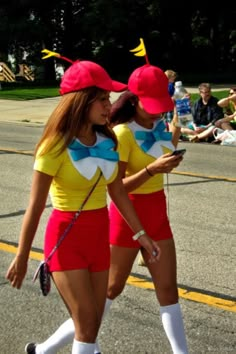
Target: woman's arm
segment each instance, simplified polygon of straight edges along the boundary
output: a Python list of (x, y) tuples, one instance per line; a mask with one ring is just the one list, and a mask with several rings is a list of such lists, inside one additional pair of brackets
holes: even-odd
[(173, 168), (177, 167), (184, 157), (180, 156), (173, 156), (169, 153), (161, 156), (149, 164), (139, 171), (131, 176), (125, 178), (125, 174), (127, 163), (123, 162), (119, 162), (120, 175), (123, 179), (123, 183), (127, 192), (129, 193), (136, 189), (145, 183), (149, 179), (155, 175), (159, 173), (170, 173)]
[(227, 107), (230, 103), (231, 97), (230, 95), (229, 97), (223, 98), (217, 101), (219, 102), (217, 102), (218, 106), (219, 106), (223, 108)]
[(236, 93), (234, 94), (229, 96), (225, 98), (223, 98), (219, 100), (218, 100), (217, 104), (221, 107), (224, 108), (228, 106), (229, 106), (231, 101), (235, 103), (236, 101)]
[(27, 263), (31, 247), (38, 225), (40, 218), (45, 206), (49, 190), (53, 177), (37, 171), (34, 171), (33, 176), (31, 189), (29, 202), (23, 220), (20, 233), (19, 239), (19, 243), (16, 255), (9, 268), (7, 272), (6, 277), (11, 283), (13, 287), (20, 288), (21, 286), (27, 270)]
[(169, 129), (170, 127), (170, 132), (172, 132), (172, 142), (175, 147), (176, 148), (178, 144), (179, 139), (181, 134), (181, 127), (179, 126), (178, 115), (175, 106), (174, 111), (173, 118), (170, 124)]
[(236, 110), (235, 113), (231, 115), (225, 116), (225, 117), (220, 119), (215, 122), (215, 126), (221, 128), (222, 123), (229, 123), (233, 120), (236, 120)]

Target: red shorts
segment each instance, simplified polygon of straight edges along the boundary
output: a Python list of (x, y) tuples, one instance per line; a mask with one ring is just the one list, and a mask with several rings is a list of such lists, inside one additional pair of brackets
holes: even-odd
[[(96, 272), (109, 269), (110, 263), (109, 230), (109, 220), (107, 207), (89, 211), (82, 211), (79, 216), (76, 222), (71, 228), (49, 262), (50, 271), (56, 271), (80, 269), (89, 269), (89, 271)], [(45, 260), (67, 227), (74, 216), (75, 212), (68, 212), (56, 210), (53, 210), (48, 222), (45, 235), (44, 254), (45, 252)]]
[[(137, 214), (147, 234), (155, 241), (173, 238), (173, 236), (167, 214), (166, 199), (164, 190), (163, 190), (149, 194), (136, 194), (128, 195), (133, 204)], [(122, 217), (113, 202), (111, 202), (109, 210), (110, 222), (110, 244), (122, 247), (135, 248), (139, 248), (141, 247), (139, 242), (132, 239), (134, 233)]]

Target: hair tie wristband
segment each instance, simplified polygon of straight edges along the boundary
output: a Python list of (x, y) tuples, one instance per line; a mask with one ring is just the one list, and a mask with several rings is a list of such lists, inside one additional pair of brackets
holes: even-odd
[(145, 234), (147, 233), (143, 230), (141, 230), (135, 234), (132, 238), (134, 241), (138, 240), (139, 238), (140, 237)]
[(145, 169), (147, 173), (150, 177), (153, 177), (153, 175), (148, 169), (146, 165), (145, 168)]

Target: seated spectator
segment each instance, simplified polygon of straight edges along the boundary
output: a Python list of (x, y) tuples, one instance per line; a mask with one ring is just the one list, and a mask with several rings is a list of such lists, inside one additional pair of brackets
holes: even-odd
[(168, 90), (171, 97), (174, 95), (175, 87), (174, 88), (174, 83), (177, 77), (177, 73), (174, 71), (169, 69), (165, 71), (165, 73), (167, 77), (169, 82), (168, 85)]
[[(167, 76), (169, 82), (168, 85), (168, 91), (171, 97), (173, 97), (175, 89), (174, 83), (177, 77), (177, 73), (174, 71), (169, 69), (165, 71), (165, 75)], [(164, 116), (164, 119), (167, 124), (167, 128), (168, 126), (168, 124), (172, 121), (173, 117), (173, 111), (168, 111), (170, 112), (166, 112)]]
[[(169, 82), (168, 85), (168, 91), (170, 95), (173, 99), (174, 101), (175, 87), (175, 81), (177, 77), (177, 73), (174, 71), (170, 69), (169, 69), (165, 71), (165, 75), (167, 76)], [(173, 119), (174, 111), (169, 111), (164, 114), (164, 119), (166, 123), (167, 128), (169, 131), (169, 125)], [(187, 91), (186, 97), (191, 98), (190, 94)], [(183, 137), (181, 137), (181, 140), (183, 140)]]
[(215, 122), (223, 117), (223, 110), (218, 104), (218, 98), (214, 97), (211, 92), (211, 87), (209, 83), (201, 83), (198, 88), (199, 88), (200, 97), (193, 105), (192, 114), (193, 112), (193, 123), (190, 123), (187, 128), (181, 128), (181, 133), (190, 136), (189, 140), (193, 142), (205, 141), (209, 141), (213, 140), (213, 131), (215, 128)]
[(224, 117), (216, 121), (215, 126), (218, 128), (225, 130), (236, 130), (236, 87), (232, 88), (230, 88), (229, 95), (229, 96), (218, 101), (218, 105), (224, 109), (225, 109), (225, 113)]

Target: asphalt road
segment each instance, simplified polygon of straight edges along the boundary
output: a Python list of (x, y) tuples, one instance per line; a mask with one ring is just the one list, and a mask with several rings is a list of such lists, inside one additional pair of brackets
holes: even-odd
[[(235, 202), (236, 190), (236, 147), (226, 147), (207, 144), (193, 144), (180, 142), (179, 147), (185, 147), (187, 152), (181, 165), (167, 177), (165, 187), (168, 198), (170, 220), (175, 236), (178, 261), (178, 283), (190, 354), (213, 353), (213, 354), (236, 353), (236, 248), (235, 244), (236, 224)], [(44, 297), (40, 294), (38, 284), (32, 284), (32, 277), (41, 256), (44, 227), (51, 209), (50, 200), (42, 217), (34, 243), (34, 252), (29, 262), (28, 274), (21, 290), (12, 289), (5, 279), (5, 272), (14, 254), (23, 214), (27, 205), (31, 179), (33, 157), (27, 152), (32, 150), (42, 129), (41, 125), (32, 127), (26, 123), (18, 125), (0, 122), (0, 188), (1, 192), (0, 217), (0, 354), (20, 354), (24, 352), (24, 345), (29, 341), (42, 341), (68, 317), (67, 313), (54, 287), (48, 297)], [(124, 292), (114, 303), (111, 311), (103, 323), (99, 337), (103, 354), (129, 353), (154, 354), (172, 354), (161, 325), (158, 307), (147, 270), (135, 264)], [(70, 345), (59, 353), (70, 353)]]

